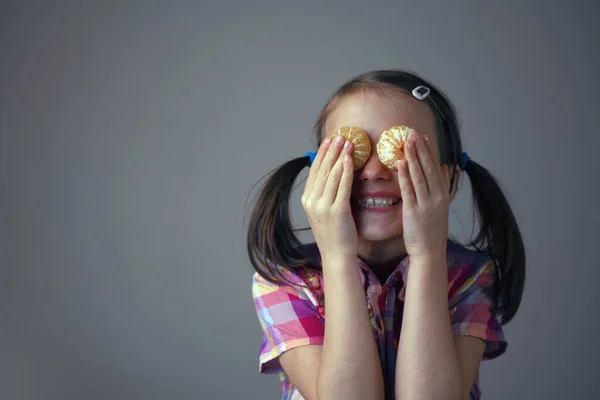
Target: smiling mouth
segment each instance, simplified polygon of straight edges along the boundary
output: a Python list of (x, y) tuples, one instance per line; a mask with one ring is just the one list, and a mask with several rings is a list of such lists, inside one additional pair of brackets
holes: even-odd
[(353, 199), (353, 203), (358, 206), (364, 208), (375, 209), (388, 208), (397, 205), (401, 202), (401, 198), (381, 197), (358, 197)]

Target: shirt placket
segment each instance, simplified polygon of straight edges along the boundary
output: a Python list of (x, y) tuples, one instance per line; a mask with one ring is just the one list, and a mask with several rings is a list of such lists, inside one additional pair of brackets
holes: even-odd
[(402, 305), (397, 306), (397, 297), (401, 288), (396, 287), (402, 282), (402, 275), (400, 270), (395, 272), (390, 276), (385, 284), (381, 285), (378, 278), (368, 269), (364, 268), (361, 272), (367, 295), (367, 302), (372, 325), (377, 342), (384, 381), (386, 395), (386, 399), (394, 399), (394, 394), (395, 366), (396, 362), (397, 346), (396, 332), (399, 332), (399, 327), (402, 316)]

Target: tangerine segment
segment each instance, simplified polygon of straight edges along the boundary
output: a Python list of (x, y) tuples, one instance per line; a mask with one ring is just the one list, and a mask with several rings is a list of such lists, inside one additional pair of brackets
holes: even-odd
[(340, 136), (353, 143), (353, 152), (352, 156), (354, 168), (356, 170), (363, 168), (370, 157), (371, 153), (371, 143), (367, 134), (360, 128), (353, 126), (344, 126), (334, 132), (331, 137), (332, 141), (336, 136)]
[(396, 163), (400, 160), (405, 159), (405, 145), (410, 136), (414, 133), (414, 129), (406, 126), (395, 126), (383, 132), (380, 137), (376, 146), (379, 159), (389, 169), (397, 170)]

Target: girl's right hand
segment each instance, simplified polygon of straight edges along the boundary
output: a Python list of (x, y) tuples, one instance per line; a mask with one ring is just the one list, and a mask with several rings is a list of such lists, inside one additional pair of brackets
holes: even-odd
[(356, 257), (358, 244), (356, 225), (351, 211), (350, 198), (352, 188), (354, 172), (352, 157), (352, 143), (338, 136), (332, 143), (328, 138), (323, 141), (312, 164), (301, 200), (311, 226), (313, 234), (323, 260), (341, 257)]

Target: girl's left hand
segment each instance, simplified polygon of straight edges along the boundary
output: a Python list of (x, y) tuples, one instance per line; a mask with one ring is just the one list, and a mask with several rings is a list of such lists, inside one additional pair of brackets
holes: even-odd
[(407, 254), (412, 257), (441, 257), (445, 260), (448, 234), (448, 222), (450, 199), (449, 173), (447, 164), (442, 166), (433, 158), (434, 150), (431, 140), (415, 131), (408, 140), (405, 152), (406, 160), (402, 160), (398, 168), (398, 177), (403, 202), (402, 206), (403, 234)]

